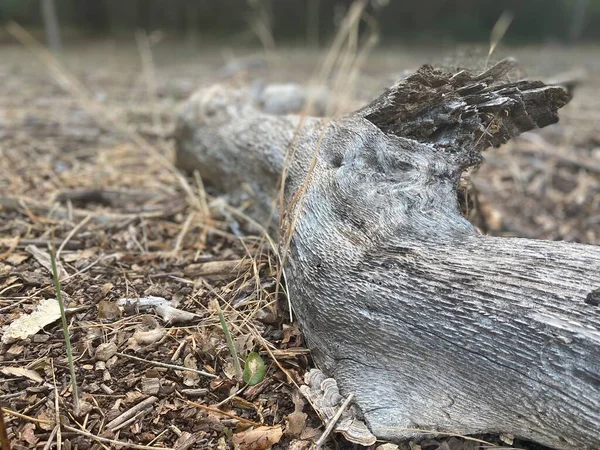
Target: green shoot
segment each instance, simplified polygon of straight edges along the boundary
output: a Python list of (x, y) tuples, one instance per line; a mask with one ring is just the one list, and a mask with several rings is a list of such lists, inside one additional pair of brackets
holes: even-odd
[(59, 304), (61, 316), (66, 349), (68, 364), (70, 371), (73, 395), (74, 416), (79, 416), (79, 399), (73, 359), (72, 350), (68, 326), (62, 294), (58, 273), (54, 248), (52, 248), (50, 252), (53, 279), (56, 291), (56, 296)]
[(219, 317), (220, 323), (226, 338), (227, 345), (229, 349), (232, 356), (237, 379), (242, 381), (243, 377), (243, 373), (231, 334), (230, 333), (226, 322), (218, 301), (214, 300), (214, 306), (216, 310)]
[(244, 381), (248, 386), (253, 386), (261, 382), (265, 378), (266, 369), (264, 361), (258, 353), (253, 352), (248, 355), (246, 361), (244, 371)]

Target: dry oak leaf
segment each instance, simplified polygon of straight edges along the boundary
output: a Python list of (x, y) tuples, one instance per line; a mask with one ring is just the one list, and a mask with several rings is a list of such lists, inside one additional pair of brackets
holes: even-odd
[(262, 426), (238, 433), (233, 436), (232, 441), (236, 449), (243, 450), (266, 450), (279, 442), (283, 434), (282, 426), (278, 426), (270, 427)]

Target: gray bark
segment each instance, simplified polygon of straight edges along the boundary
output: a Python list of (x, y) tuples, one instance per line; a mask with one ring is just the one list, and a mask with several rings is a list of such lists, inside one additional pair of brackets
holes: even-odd
[[(285, 163), (288, 168), (279, 232), (283, 246), (292, 233), (286, 267), (290, 299), (315, 360), (324, 372), (335, 378), (344, 396), (353, 393), (369, 427), (378, 437), (398, 440), (418, 435), (414, 428), (455, 433), (508, 433), (560, 449), (600, 449), (600, 313), (594, 291), (600, 288), (600, 247), (577, 244), (481, 236), (459, 212), (456, 192), (461, 173), (480, 162), (483, 149), (501, 144), (519, 133), (558, 121), (557, 110), (569, 100), (564, 90), (532, 81), (505, 83), (499, 81), (513, 64), (505, 60), (483, 74), (445, 73), (425, 66), (387, 91), (368, 106), (348, 116), (333, 120), (269, 115), (259, 110), (252, 90), (219, 85), (196, 93), (183, 108), (176, 133), (178, 165), (187, 170), (198, 169), (208, 185), (239, 203), (253, 199), (249, 212), (256, 220), (266, 221), (277, 196), (279, 179)], [(287, 149), (294, 155), (285, 161)]]

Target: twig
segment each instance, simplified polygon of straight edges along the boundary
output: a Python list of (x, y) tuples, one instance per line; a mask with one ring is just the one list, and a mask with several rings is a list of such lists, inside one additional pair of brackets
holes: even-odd
[(129, 425), (134, 422), (146, 413), (148, 408), (140, 411), (132, 417), (127, 420), (126, 420), (109, 430), (115, 432)]
[(66, 245), (75, 234), (84, 226), (89, 222), (92, 217), (91, 213), (90, 215), (88, 215), (77, 224), (69, 233), (63, 241), (59, 247), (56, 253), (56, 259), (60, 261), (60, 255), (62, 251)]
[(0, 410), (5, 413), (24, 420), (30, 421), (35, 423), (48, 424), (53, 424), (54, 422), (44, 419), (37, 419), (15, 411), (2, 407)]
[(60, 428), (60, 426), (59, 425), (55, 425), (46, 442), (44, 446), (43, 450), (49, 450), (52, 445), (52, 443)]
[(211, 412), (223, 415), (225, 416), (239, 421), (245, 423), (255, 426), (262, 426), (265, 424), (252, 421), (221, 410), (217, 408), (205, 405), (189, 400), (184, 400), (192, 406)]
[(176, 239), (175, 245), (171, 253), (175, 256), (178, 255), (181, 251), (184, 239), (189, 230), (192, 223), (195, 217), (195, 213), (193, 210), (188, 216), (185, 221)]
[(351, 393), (337, 411), (336, 413), (329, 422), (324, 432), (319, 439), (315, 445), (314, 450), (319, 450), (323, 446), (342, 414), (347, 408), (354, 398), (354, 394)]
[(235, 397), (237, 396), (245, 390), (248, 386), (248, 384), (245, 384), (244, 386), (237, 391), (232, 394), (228, 397), (215, 405), (215, 407), (219, 407), (225, 404)]
[(158, 401), (158, 398), (154, 396), (151, 396), (137, 404), (114, 419), (107, 424), (105, 428), (111, 431), (134, 416), (139, 412), (145, 409), (157, 401)]
[(116, 353), (116, 355), (126, 357), (138, 361), (147, 363), (153, 365), (167, 368), (179, 371), (185, 371), (197, 373), (209, 377), (214, 378), (218, 378), (217, 375), (213, 374), (203, 371), (191, 368), (155, 361), (151, 361), (131, 355), (123, 353)]

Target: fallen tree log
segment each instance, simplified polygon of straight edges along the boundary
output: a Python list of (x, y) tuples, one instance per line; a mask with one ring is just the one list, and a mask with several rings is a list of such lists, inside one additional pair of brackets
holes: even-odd
[(280, 175), (287, 168), (279, 235), (283, 247), (291, 238), (286, 266), (289, 296), (317, 365), (336, 380), (343, 395), (353, 394), (370, 429), (379, 437), (396, 440), (416, 435), (415, 429), (457, 433), (508, 433), (559, 449), (600, 449), (600, 310), (597, 298), (600, 286), (600, 247), (559, 242), (482, 236), (458, 211), (457, 188), (462, 172), (480, 163), (483, 149), (499, 145), (520, 133), (558, 121), (557, 110), (569, 100), (564, 90), (535, 81), (501, 82), (512, 63), (505, 60), (482, 74), (448, 73), (426, 66), (391, 88), (366, 107), (348, 116), (331, 120), (290, 115), (276, 116), (259, 111), (253, 90), (221, 85), (197, 92), (182, 109), (176, 132), (178, 165), (185, 170), (198, 169), (205, 182), (237, 204), (252, 202), (248, 213), (264, 224), (277, 197)]

